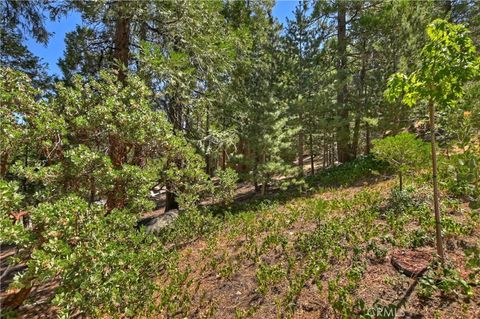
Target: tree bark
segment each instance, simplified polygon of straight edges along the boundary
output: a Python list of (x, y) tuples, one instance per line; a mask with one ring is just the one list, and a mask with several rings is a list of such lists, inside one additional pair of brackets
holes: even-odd
[(353, 136), (352, 149), (352, 154), (355, 159), (356, 157), (358, 152), (358, 148), (360, 135), (360, 123), (361, 121), (360, 114), (361, 113), (357, 112), (355, 119)]
[[(120, 170), (124, 163), (126, 156), (126, 148), (124, 144), (120, 142), (117, 136), (111, 135), (109, 138), (110, 149), (109, 150), (109, 156), (111, 160), (113, 168), (116, 170)], [(115, 208), (123, 208), (125, 204), (125, 189), (123, 183), (120, 179), (116, 178), (112, 190), (108, 193), (107, 198), (106, 205), (107, 211), (111, 211)]]
[(122, 82), (124, 82), (126, 78), (125, 69), (128, 68), (129, 52), (130, 25), (130, 24), (128, 18), (123, 17), (116, 20), (114, 43), (115, 47), (114, 57), (117, 61), (118, 65), (118, 79)]
[[(117, 19), (115, 27), (114, 46), (114, 57), (117, 63), (118, 79), (122, 84), (125, 84), (126, 78), (125, 68), (128, 68), (129, 56), (129, 45), (130, 29), (129, 18), (121, 17)], [(109, 138), (110, 149), (109, 147), (109, 156), (112, 162), (114, 169), (118, 170), (122, 168), (126, 155), (126, 146), (119, 139), (117, 135), (111, 135)], [(120, 208), (124, 206), (125, 202), (125, 190), (122, 181), (117, 178), (114, 183), (113, 189), (108, 193), (106, 205), (107, 210), (110, 211), (115, 208)]]
[(304, 162), (303, 164), (304, 150), (304, 135), (303, 130), (300, 130), (298, 137), (298, 160), (299, 176), (303, 176), (304, 172), (303, 173), (303, 168)]
[(326, 167), (327, 155), (328, 154), (327, 151), (328, 144), (327, 143), (326, 136), (324, 135), (326, 135), (324, 132), (323, 137), (323, 169), (327, 168)]
[(206, 122), (205, 133), (207, 138), (205, 148), (205, 152), (206, 170), (207, 176), (208, 174), (211, 178), (213, 176), (212, 163), (212, 161), (210, 151), (210, 141), (209, 137), (210, 131), (210, 112), (209, 107), (207, 104), (206, 113)]
[(164, 211), (167, 212), (171, 210), (175, 210), (179, 209), (179, 205), (177, 201), (176, 200), (176, 195), (174, 192), (170, 191), (171, 189), (171, 187), (167, 187), (166, 196), (165, 208)]
[(30, 294), (32, 290), (33, 286), (32, 285), (21, 288), (18, 292), (8, 296), (4, 301), (3, 305), (4, 309), (15, 310), (17, 309), (23, 304)]
[(337, 111), (340, 121), (337, 126), (337, 142), (338, 162), (345, 162), (351, 159), (350, 140), (349, 113), (346, 103), (347, 87), (346, 83), (347, 69), (347, 59), (346, 50), (347, 46), (346, 31), (346, 4), (343, 0), (339, 0), (338, 3), (337, 26), (337, 44), (338, 48), (337, 79), (338, 83), (337, 94)]
[(429, 115), (431, 135), (432, 168), (433, 188), (434, 194), (433, 198), (434, 214), (435, 214), (436, 242), (437, 254), (439, 255), (442, 265), (445, 261), (443, 244), (441, 222), (441, 215), (439, 207), (439, 196), (437, 174), (437, 158), (436, 154), (435, 119), (435, 106), (433, 101), (429, 101)]
[[(267, 176), (263, 176), (262, 179), (261, 194), (263, 197), (266, 193), (268, 180)], [(262, 164), (265, 164), (266, 162), (266, 155), (263, 151), (261, 161), (262, 159)], [(303, 169), (302, 170), (303, 172)]]
[(90, 176), (90, 190), (89, 201), (89, 205), (93, 204), (95, 200), (96, 194), (96, 185), (94, 175)]
[(401, 171), (399, 173), (399, 185), (400, 191), (403, 191), (403, 175)]
[(311, 175), (314, 175), (315, 173), (314, 161), (313, 144), (313, 138), (312, 134), (309, 134), (309, 138), (310, 156), (310, 161), (311, 171)]
[(365, 135), (366, 141), (365, 151), (366, 155), (369, 155), (371, 151), (371, 142), (370, 131), (370, 127), (368, 123), (367, 123), (365, 127), (366, 132), (365, 130), (366, 137)]
[(0, 157), (0, 177), (3, 178), (6, 176), (8, 168), (8, 152), (4, 152)]

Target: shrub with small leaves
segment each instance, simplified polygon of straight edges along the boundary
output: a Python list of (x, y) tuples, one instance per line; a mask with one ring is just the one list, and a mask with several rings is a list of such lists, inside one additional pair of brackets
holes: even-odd
[[(156, 287), (154, 279), (168, 258), (166, 253), (160, 245), (156, 245), (155, 237), (135, 230), (136, 218), (126, 210), (114, 210), (109, 213), (100, 205), (91, 205), (76, 196), (69, 196), (53, 203), (44, 203), (31, 210), (33, 229), (23, 229), (31, 239), (30, 245), (24, 244), (21, 249), (30, 256), (27, 265), (27, 270), (16, 276), (13, 286), (18, 288), (38, 285), (45, 282), (58, 281), (59, 285), (55, 292), (53, 303), (59, 307), (61, 313), (67, 315), (78, 313), (93, 317), (122, 314), (131, 316), (148, 310)], [(8, 244), (18, 244), (18, 236), (10, 236), (15, 226), (2, 223), (1, 242)]]
[(418, 139), (412, 133), (401, 133), (397, 135), (388, 137), (383, 139), (374, 141), (374, 145), (373, 152), (376, 158), (388, 162), (395, 170), (399, 176), (399, 185), (401, 191), (403, 188), (403, 175), (414, 172), (427, 163), (429, 159), (429, 145), (426, 143)]

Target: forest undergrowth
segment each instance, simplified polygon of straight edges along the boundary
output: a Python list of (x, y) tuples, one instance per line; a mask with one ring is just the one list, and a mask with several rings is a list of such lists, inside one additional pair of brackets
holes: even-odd
[[(308, 179), (309, 188), (305, 193), (277, 192), (263, 198), (237, 203), (228, 210), (206, 208), (196, 213), (181, 216), (171, 228), (161, 234), (160, 241), (165, 258), (161, 262), (161, 276), (153, 279), (159, 288), (156, 300), (149, 310), (162, 318), (389, 318), (395, 315), (410, 318), (475, 318), (479, 316), (480, 290), (478, 285), (480, 272), (479, 256), (480, 218), (478, 211), (470, 209), (467, 203), (444, 194), (442, 201), (444, 236), (448, 260), (442, 267), (434, 255), (434, 218), (430, 205), (430, 187), (420, 178), (411, 181), (403, 191), (399, 191), (396, 179), (390, 176), (384, 166), (368, 157), (329, 169)], [(409, 250), (420, 251), (432, 256), (429, 268), (420, 279), (411, 278), (397, 271), (391, 264), (391, 254)]]

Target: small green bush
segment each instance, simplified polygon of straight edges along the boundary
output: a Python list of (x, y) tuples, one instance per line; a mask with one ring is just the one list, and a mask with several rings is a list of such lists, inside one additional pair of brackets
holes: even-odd
[(373, 153), (377, 159), (388, 162), (395, 170), (399, 176), (399, 182), (400, 192), (403, 188), (403, 176), (409, 173), (415, 172), (419, 168), (428, 163), (430, 151), (428, 143), (426, 143), (416, 138), (414, 134), (408, 133), (402, 133), (397, 135), (374, 141)]
[(480, 155), (476, 154), (473, 152), (465, 152), (467, 153), (457, 154), (452, 156), (448, 159), (441, 162), (440, 170), (442, 185), (452, 194), (456, 196), (465, 196), (469, 197), (472, 208), (480, 208), (480, 169), (479, 165), (480, 161)]
[(385, 163), (376, 159), (372, 156), (363, 156), (353, 160), (327, 169), (318, 174), (306, 178), (306, 182), (311, 186), (320, 186), (324, 187), (333, 186), (349, 186), (355, 184), (363, 178), (370, 177), (383, 171), (386, 169)]
[(22, 234), (16, 234), (20, 231), (17, 226), (2, 219), (2, 227), (0, 233), (0, 242), (7, 244), (16, 244), (22, 255), (30, 255), (26, 271), (17, 275), (12, 285), (21, 288), (59, 279), (60, 284), (55, 292), (53, 303), (58, 306), (61, 313), (67, 316), (77, 312), (93, 317), (123, 314), (128, 317), (146, 311), (151, 303), (156, 287), (154, 280), (163, 264), (168, 258), (161, 246), (156, 244), (155, 237), (136, 230), (136, 217), (126, 210), (114, 210), (108, 213), (103, 206), (95, 204), (91, 205), (77, 196), (69, 196), (52, 203), (43, 203), (32, 209), (30, 215), (33, 227), (30, 229), (22, 228)]

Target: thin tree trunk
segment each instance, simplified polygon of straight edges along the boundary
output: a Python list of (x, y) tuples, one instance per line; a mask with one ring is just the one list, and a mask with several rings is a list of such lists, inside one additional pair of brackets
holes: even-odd
[(311, 171), (311, 175), (314, 175), (315, 173), (314, 161), (313, 144), (313, 139), (312, 134), (309, 134), (309, 138), (310, 154), (310, 161)]
[(299, 176), (303, 176), (304, 172), (303, 168), (304, 162), (303, 164), (304, 150), (304, 135), (303, 130), (300, 130), (300, 131), (298, 135), (298, 160)]
[(115, 45), (115, 50), (114, 57), (117, 61), (118, 65), (118, 79), (122, 82), (124, 82), (126, 77), (125, 70), (128, 66), (129, 52), (130, 25), (128, 18), (120, 18), (116, 21), (115, 32), (115, 39), (114, 37)]
[(207, 105), (206, 114), (206, 127), (205, 132), (207, 139), (205, 147), (205, 155), (206, 169), (206, 173), (210, 176), (212, 176), (211, 162), (210, 149), (209, 151), (210, 145), (210, 141), (208, 137), (210, 129), (210, 119), (209, 108)]
[(167, 186), (166, 197), (165, 207), (164, 212), (167, 212), (171, 210), (178, 209), (179, 207), (179, 205), (177, 201), (176, 200), (176, 195), (175, 193), (171, 191), (171, 187)]
[(254, 175), (253, 177), (254, 183), (254, 188), (257, 193), (261, 190), (260, 189), (258, 178), (259, 180), (258, 171), (258, 166), (259, 160), (257, 152), (255, 150), (254, 159), (254, 167), (253, 171)]
[(371, 142), (370, 131), (370, 127), (368, 123), (367, 123), (365, 128), (366, 132), (365, 131), (366, 137), (365, 135), (366, 140), (366, 144), (365, 151), (366, 155), (369, 155), (371, 151)]
[(323, 169), (327, 168), (326, 167), (327, 155), (327, 144), (325, 134), (323, 134)]
[(352, 150), (353, 156), (355, 159), (357, 156), (359, 142), (360, 132), (360, 114), (358, 111), (355, 118), (354, 129), (352, 146)]
[(226, 168), (226, 161), (227, 153), (225, 147), (223, 147), (222, 152), (222, 170), (225, 170)]
[[(267, 186), (268, 180), (268, 179), (265, 175), (263, 178), (261, 189), (261, 194), (263, 197), (266, 193)], [(266, 162), (266, 156), (265, 152), (263, 152), (262, 157), (262, 164), (265, 164)]]
[(435, 119), (435, 106), (433, 101), (429, 101), (429, 114), (430, 120), (431, 140), (432, 162), (432, 170), (434, 198), (433, 197), (434, 205), (435, 222), (436, 228), (436, 242), (437, 252), (443, 265), (445, 261), (441, 224), (441, 215), (439, 207), (439, 196), (437, 174), (437, 158), (436, 154)]
[(400, 191), (403, 191), (403, 176), (402, 172), (399, 172), (399, 185)]
[(92, 175), (90, 178), (90, 190), (89, 203), (90, 205), (94, 203), (96, 195), (96, 188), (95, 179)]
[(0, 160), (0, 177), (3, 178), (6, 176), (8, 168), (8, 152), (5, 152), (5, 153), (1, 155)]
[[(107, 196), (106, 207), (108, 211), (110, 211), (115, 208), (120, 208), (124, 207), (125, 201), (125, 190), (122, 181), (117, 178), (114, 182), (113, 189), (109, 192)], [(124, 144), (118, 141), (118, 137), (113, 135), (109, 139), (110, 148), (109, 152), (109, 156), (111, 160), (113, 168), (117, 170), (121, 169), (125, 159), (126, 155), (126, 149)]]
[[(328, 166), (333, 166), (335, 163), (335, 150), (336, 152), (335, 145), (335, 141), (336, 137), (334, 133), (332, 133), (331, 145), (330, 158), (330, 165)], [(338, 150), (338, 144), (337, 146), (337, 152)]]

